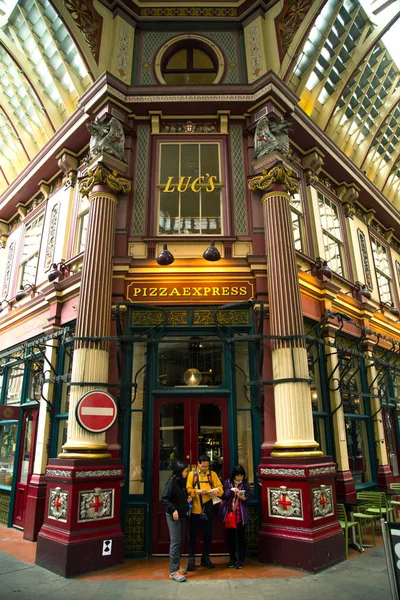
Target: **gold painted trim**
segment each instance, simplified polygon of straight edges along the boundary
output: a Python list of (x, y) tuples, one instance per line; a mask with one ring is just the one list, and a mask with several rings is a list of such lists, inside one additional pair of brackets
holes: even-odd
[(274, 448), (277, 449), (288, 448), (286, 449), (295, 448), (318, 448), (319, 444), (315, 441), (309, 442), (293, 441), (295, 442), (277, 442), (274, 444)]
[(276, 452), (275, 451), (271, 452), (271, 457), (282, 458), (289, 458), (308, 457), (312, 457), (323, 456), (323, 452), (321, 451), (310, 451), (288, 452)]
[(111, 458), (111, 454), (109, 452), (99, 453), (95, 453), (89, 452), (85, 453), (73, 452), (69, 452), (65, 453), (60, 453), (57, 458), (66, 459), (100, 459)]

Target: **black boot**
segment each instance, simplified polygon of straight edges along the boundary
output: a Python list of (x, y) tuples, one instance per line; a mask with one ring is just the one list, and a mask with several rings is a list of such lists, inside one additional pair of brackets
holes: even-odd
[(209, 569), (215, 568), (215, 566), (211, 561), (209, 557), (210, 556), (202, 556), (201, 561), (201, 566), (203, 566)]
[(195, 559), (190, 557), (189, 557), (187, 569), (188, 572), (196, 570), (195, 569)]

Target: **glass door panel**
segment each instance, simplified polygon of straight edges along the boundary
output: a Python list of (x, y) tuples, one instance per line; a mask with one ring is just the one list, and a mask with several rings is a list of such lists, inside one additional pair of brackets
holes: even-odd
[[(169, 399), (157, 398), (155, 402), (154, 421), (154, 456), (158, 458), (153, 461), (153, 478), (154, 486), (152, 492), (153, 510), (152, 527), (153, 531), (152, 554), (169, 554), (169, 535), (165, 515), (165, 509), (161, 503), (161, 498), (165, 485), (172, 473), (173, 468), (177, 460), (184, 460), (192, 469), (196, 467), (199, 455), (205, 454), (210, 457), (212, 469), (216, 471), (222, 482), (229, 474), (229, 469), (227, 420), (227, 399), (201, 399), (197, 398)], [(214, 525), (214, 530), (212, 552), (225, 552), (225, 547), (223, 523), (216, 517)], [(201, 552), (200, 535), (198, 550)]]
[(23, 528), (24, 524), (28, 488), (33, 471), (38, 413), (38, 409), (25, 409), (23, 419), (22, 433), (19, 448), (19, 462), (14, 509), (14, 515), (13, 524)]

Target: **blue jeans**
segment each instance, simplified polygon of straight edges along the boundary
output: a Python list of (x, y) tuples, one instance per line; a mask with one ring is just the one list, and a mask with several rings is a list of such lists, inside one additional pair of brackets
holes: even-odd
[(170, 573), (175, 573), (180, 567), (180, 562), (182, 554), (186, 527), (186, 518), (181, 518), (175, 521), (170, 513), (166, 513), (167, 523), (170, 536)]

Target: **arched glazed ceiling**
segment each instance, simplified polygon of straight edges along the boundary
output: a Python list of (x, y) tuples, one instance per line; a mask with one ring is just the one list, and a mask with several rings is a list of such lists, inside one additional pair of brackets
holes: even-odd
[(76, 108), (78, 99), (93, 82), (89, 72), (65, 23), (48, 0), (7, 0), (0, 3), (0, 192), (4, 191), (8, 185), (24, 168)]
[[(288, 54), (295, 58), (286, 74), (285, 80), (300, 99), (300, 104), (306, 112), (398, 208), (400, 208), (399, 192), (400, 182), (400, 43), (400, 2), (395, 0), (327, 0), (323, 2), (313, 2), (310, 10), (314, 13), (303, 30), (302, 42), (288, 49)], [(391, 39), (397, 37), (397, 43), (391, 45)]]
[[(377, 186), (396, 207), (400, 207), (400, 68), (395, 61), (395, 52), (387, 48), (385, 34), (394, 33), (400, 39), (400, 0), (283, 0), (266, 5), (266, 21), (270, 9), (276, 24), (283, 14), (289, 36), (275, 42), (275, 48), (280, 48), (279, 75), (297, 96), (301, 107)], [(86, 0), (84, 4), (76, 0), (0, 0), (0, 193), (4, 192), (10, 182), (17, 176), (77, 107), (78, 100), (100, 73), (98, 58), (100, 49), (101, 18), (96, 9), (125, 8), (139, 20), (150, 3), (131, 0)], [(248, 0), (226, 2), (237, 17), (228, 20), (226, 11), (217, 21), (236, 20), (240, 28), (240, 13), (249, 11), (259, 3)], [(200, 5), (219, 9), (221, 2), (205, 0)], [(159, 3), (164, 8), (177, 7), (177, 3), (166, 0)], [(193, 5), (188, 2), (180, 2), (179, 7)], [(269, 67), (277, 70), (276, 62)]]

